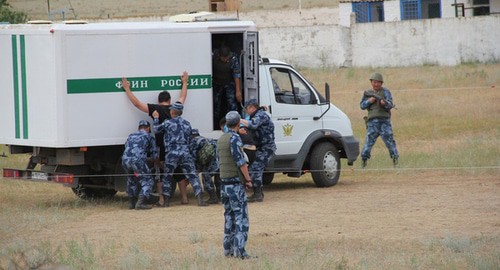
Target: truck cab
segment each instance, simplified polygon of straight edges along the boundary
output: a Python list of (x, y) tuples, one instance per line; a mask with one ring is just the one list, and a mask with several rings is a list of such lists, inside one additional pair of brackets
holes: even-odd
[[(297, 177), (307, 172), (311, 172), (315, 184), (320, 187), (336, 185), (340, 175), (340, 158), (346, 158), (349, 165), (353, 164), (359, 153), (359, 143), (353, 135), (350, 121), (344, 113), (329, 101), (329, 89), (325, 89), (326, 99), (304, 77), (291, 66), (278, 60), (262, 58), (260, 69), (260, 102), (267, 106), (275, 126), (275, 135), (277, 147), (276, 154), (269, 167), (269, 172), (282, 172), (291, 177)], [(272, 178), (269, 173), (265, 179), (268, 184)]]

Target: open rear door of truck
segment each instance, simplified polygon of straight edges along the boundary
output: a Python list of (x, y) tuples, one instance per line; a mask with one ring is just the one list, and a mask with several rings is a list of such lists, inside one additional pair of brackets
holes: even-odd
[(244, 35), (244, 49), (245, 53), (243, 56), (243, 76), (244, 96), (245, 100), (253, 99), (254, 98), (259, 100), (259, 95), (258, 97), (259, 89), (259, 73), (258, 66), (259, 62), (258, 37), (258, 32), (254, 31), (246, 31)]

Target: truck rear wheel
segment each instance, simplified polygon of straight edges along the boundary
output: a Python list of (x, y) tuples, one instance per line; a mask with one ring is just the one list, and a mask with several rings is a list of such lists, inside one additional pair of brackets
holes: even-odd
[(317, 187), (327, 187), (334, 186), (338, 182), (340, 174), (340, 159), (338, 151), (336, 147), (332, 143), (324, 142), (315, 146), (311, 154), (310, 161), (311, 172), (313, 180)]
[(74, 188), (72, 188), (72, 191), (79, 197), (83, 199), (93, 199), (106, 198), (110, 198), (114, 196), (117, 192), (116, 190), (112, 189), (91, 188), (80, 185), (78, 187)]
[(263, 175), (263, 183), (264, 185), (268, 185), (272, 183), (274, 177), (274, 173), (264, 172)]

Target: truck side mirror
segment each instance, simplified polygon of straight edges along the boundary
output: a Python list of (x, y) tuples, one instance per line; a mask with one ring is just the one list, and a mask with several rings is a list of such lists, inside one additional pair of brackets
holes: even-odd
[(329, 84), (325, 82), (325, 97), (327, 102), (330, 103), (330, 89)]
[(325, 96), (326, 102), (328, 106), (328, 108), (319, 116), (317, 116), (313, 117), (313, 120), (320, 120), (326, 113), (326, 112), (330, 110), (330, 89), (329, 84), (325, 82)]

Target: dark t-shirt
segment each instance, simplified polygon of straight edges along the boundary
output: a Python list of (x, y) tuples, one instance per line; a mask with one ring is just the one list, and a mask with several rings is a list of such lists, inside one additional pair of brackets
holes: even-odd
[(246, 134), (239, 134), (244, 145), (256, 145), (256, 143), (254, 137), (254, 132), (246, 127), (240, 127), (240, 129), (244, 129), (246, 132)]
[[(148, 109), (148, 113), (151, 118), (153, 118), (152, 114), (155, 110), (158, 111), (159, 115), (159, 123), (163, 123), (166, 119), (171, 119), (170, 113), (170, 109), (171, 105), (167, 105), (151, 104), (147, 103)], [(159, 133), (155, 134), (156, 143), (160, 150), (159, 157), (161, 161), (165, 161), (165, 148), (164, 144), (163, 133)]]

